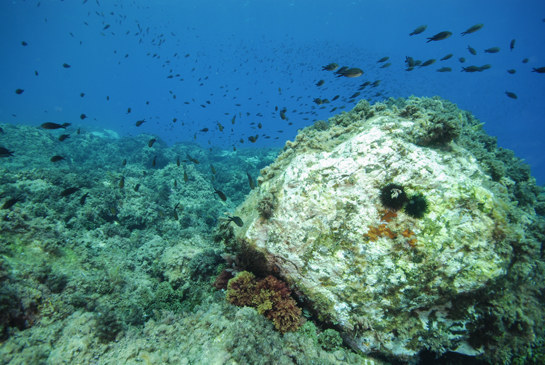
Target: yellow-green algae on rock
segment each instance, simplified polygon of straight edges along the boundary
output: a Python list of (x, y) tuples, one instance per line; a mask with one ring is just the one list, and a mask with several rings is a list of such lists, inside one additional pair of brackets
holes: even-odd
[[(302, 131), (293, 142), (289, 142), (274, 164), (262, 170), (259, 190), (254, 190), (236, 212), (245, 222), (244, 227), (235, 229), (235, 243), (246, 242), (265, 253), (270, 263), (279, 269), (280, 275), (295, 287), (301, 299), (315, 311), (320, 319), (334, 324), (343, 331), (345, 342), (366, 353), (377, 352), (408, 360), (424, 348), (439, 353), (452, 351), (470, 355), (482, 354), (486, 349), (471, 337), (481, 318), (474, 309), (481, 296), (507, 274), (513, 255), (512, 242), (524, 240), (524, 219), (515, 220), (508, 217), (514, 205), (506, 197), (506, 188), (486, 174), (473, 154), (455, 142), (468, 118), (461, 114), (438, 117), (443, 107), (440, 100), (411, 98), (403, 110), (382, 104), (371, 107), (363, 100), (352, 112), (342, 114)], [(421, 219), (412, 218), (403, 212), (389, 213), (380, 203), (380, 188), (389, 183), (402, 184), (409, 195), (422, 193), (429, 203), (429, 212)], [(263, 201), (267, 201), (271, 212), (263, 213)]]

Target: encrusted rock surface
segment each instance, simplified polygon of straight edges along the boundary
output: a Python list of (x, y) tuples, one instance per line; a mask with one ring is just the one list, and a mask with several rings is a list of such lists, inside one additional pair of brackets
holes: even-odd
[[(289, 142), (275, 163), (262, 171), (259, 188), (235, 211), (245, 222), (244, 227), (235, 229), (236, 244), (248, 244), (265, 254), (269, 262), (285, 280), (292, 284), (300, 298), (320, 320), (332, 323), (342, 330), (346, 342), (366, 353), (378, 351), (402, 359), (409, 359), (425, 348), (438, 353), (453, 351), (476, 356), (486, 350), (480, 342), (470, 339), (481, 317), (473, 310), (482, 295), (491, 291), (496, 282), (507, 274), (514, 255), (512, 243), (525, 240), (524, 228), (532, 222), (532, 212), (519, 214), (517, 219), (508, 216), (516, 203), (508, 200), (506, 186), (492, 180), (472, 153), (453, 141), (460, 133), (460, 127), (468, 120), (461, 114), (438, 121), (436, 116), (419, 114), (418, 108), (406, 108), (400, 112), (376, 112), (383, 109), (374, 106), (374, 113), (362, 102), (355, 109), (367, 109), (358, 114), (344, 114), (329, 123), (330, 127), (327, 131), (304, 130), (294, 142)], [(380, 205), (380, 188), (389, 183), (401, 184), (408, 195), (423, 194), (429, 203), (429, 209), (422, 219), (413, 218), (401, 210), (393, 212)], [(271, 203), (271, 214), (260, 214), (257, 208), (264, 197)]]

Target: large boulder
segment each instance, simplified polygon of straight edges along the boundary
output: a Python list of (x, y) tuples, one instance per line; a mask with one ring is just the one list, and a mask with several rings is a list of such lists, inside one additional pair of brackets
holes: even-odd
[[(403, 109), (374, 106), (362, 101), (353, 111), (300, 132), (295, 141), (288, 143), (274, 164), (262, 170), (259, 186), (235, 212), (245, 223), (225, 237), (227, 245), (251, 247), (263, 253), (274, 272), (292, 285), (299, 298), (318, 319), (335, 325), (341, 331), (346, 342), (365, 353), (378, 352), (401, 359), (410, 360), (424, 348), (440, 354), (449, 351), (477, 356), (487, 350), (482, 342), (474, 338), (482, 319), (474, 308), (507, 275), (514, 256), (512, 242), (524, 240), (525, 220), (509, 217), (514, 204), (507, 197), (507, 187), (492, 180), (471, 152), (455, 142), (469, 122), (464, 114), (446, 113), (439, 100), (430, 101), (434, 110), (422, 106), (420, 99), (415, 99)], [(392, 194), (406, 193), (406, 208), (390, 209), (381, 198), (381, 190), (389, 184), (397, 184)], [(421, 209), (410, 205), (421, 203)]]

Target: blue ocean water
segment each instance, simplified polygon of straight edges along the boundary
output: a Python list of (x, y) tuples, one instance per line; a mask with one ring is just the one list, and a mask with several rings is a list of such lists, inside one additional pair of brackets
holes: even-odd
[[(144, 132), (156, 135), (170, 145), (179, 141), (196, 141), (204, 146), (211, 144), (222, 148), (249, 147), (248, 136), (260, 135), (253, 147), (279, 147), (296, 135), (298, 129), (352, 107), (363, 97), (378, 102), (390, 97), (427, 96), (438, 95), (471, 112), (485, 124), (484, 128), (490, 135), (498, 136), (498, 146), (511, 149), (529, 165), (539, 184), (545, 183), (545, 160), (543, 156), (545, 75), (532, 72), (532, 68), (545, 67), (545, 3), (541, 1), (521, 3), (510, 1), (327, 1), (86, 1), (3, 1), (0, 5), (2, 64), (0, 71), (0, 123), (38, 125), (45, 122), (70, 123), (74, 126), (106, 128), (124, 136), (134, 136)], [(362, 69), (365, 73), (357, 78), (338, 78), (321, 67), (331, 62)], [(405, 56), (420, 60), (437, 59), (434, 65), (406, 71)], [(350, 98), (363, 82), (381, 80), (380, 86), (366, 89), (350, 103)], [(492, 64), (490, 69), (472, 73), (461, 72), (463, 66)], [(426, 43), (426, 39), (442, 31), (454, 33), (446, 40)], [(314, 98), (331, 99), (337, 95), (341, 97), (322, 108), (312, 102)], [(461, 37), (461, 32), (478, 23), (485, 24), (481, 30)], [(392, 66), (382, 69), (377, 61), (387, 55)], [(425, 32), (412, 36), (408, 34), (420, 25), (428, 25)], [(484, 53), (489, 47), (501, 47), (499, 54)], [(282, 120), (275, 107), (285, 111), (288, 120)], [(467, 51), (468, 44), (478, 51), (475, 57)], [(450, 67), (452, 72), (436, 72), (440, 67)], [(519, 99), (507, 98), (506, 91), (515, 93)], [(508, 48), (513, 39), (517, 40), (513, 51)], [(451, 52), (453, 57), (444, 61), (438, 61)], [(139, 127), (134, 124), (143, 118), (146, 122)], [(508, 74), (507, 69), (516, 69), (516, 74)], [(217, 122), (226, 128), (220, 133)], [(314, 86), (322, 78), (324, 86)]]

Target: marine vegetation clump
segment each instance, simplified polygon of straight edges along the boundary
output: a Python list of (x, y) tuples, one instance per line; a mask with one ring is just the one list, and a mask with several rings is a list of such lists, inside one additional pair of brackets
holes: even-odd
[(318, 335), (318, 340), (319, 344), (327, 351), (332, 351), (336, 350), (340, 346), (341, 346), (343, 342), (339, 332), (333, 329), (327, 329)]
[(405, 213), (414, 218), (418, 219), (423, 218), (426, 213), (427, 213), (429, 209), (429, 205), (424, 195), (420, 194), (416, 194), (408, 199), (407, 203), (405, 206)]
[(101, 343), (107, 343), (113, 341), (116, 337), (119, 332), (121, 332), (123, 325), (121, 321), (115, 311), (110, 308), (102, 307), (99, 311), (96, 316), (96, 334), (99, 339)]
[(237, 276), (229, 281), (226, 296), (227, 301), (232, 304), (239, 306), (246, 306), (256, 308), (258, 312), (272, 321), (275, 327), (279, 332), (284, 333), (291, 331), (295, 331), (301, 326), (301, 310), (291, 296), (291, 291), (286, 283), (270, 275), (263, 279), (259, 280), (250, 272), (244, 271), (238, 273)]
[(263, 195), (260, 201), (258, 202), (257, 209), (261, 216), (262, 217), (266, 219), (270, 219), (272, 217), (274, 209), (274, 197), (272, 194), (268, 193), (264, 195)]
[(394, 210), (398, 210), (402, 208), (408, 200), (407, 201), (407, 196), (402, 185), (391, 183), (382, 188), (380, 194), (380, 198), (382, 205), (388, 209)]

